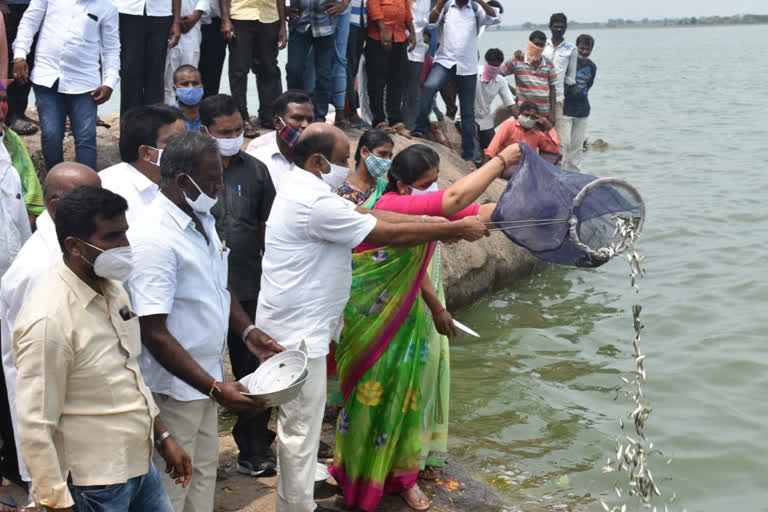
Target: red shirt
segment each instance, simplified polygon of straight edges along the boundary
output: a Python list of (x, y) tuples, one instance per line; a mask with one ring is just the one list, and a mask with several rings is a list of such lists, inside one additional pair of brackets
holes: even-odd
[(514, 143), (523, 142), (538, 151), (544, 151), (552, 153), (560, 153), (560, 140), (554, 128), (546, 132), (542, 131), (536, 127), (527, 130), (523, 128), (518, 119), (510, 119), (501, 124), (491, 142), (485, 152), (486, 156), (493, 157), (499, 153), (506, 147)]
[(388, 30), (392, 36), (394, 42), (404, 42), (407, 37), (406, 33), (407, 23), (413, 21), (410, 0), (368, 0), (367, 4), (368, 20), (368, 36), (373, 39), (377, 40), (381, 40), (381, 35), (377, 22), (382, 19)]
[[(409, 195), (401, 195), (396, 192), (390, 192), (383, 195), (375, 204), (374, 209), (391, 211), (405, 214), (435, 216), (446, 217), (443, 211), (442, 202), (445, 190), (439, 190), (439, 191), (421, 196)], [(459, 220), (465, 217), (479, 214), (480, 205), (473, 204), (460, 211), (446, 218), (450, 220)], [(353, 250), (356, 253), (372, 249), (379, 246), (363, 243)]]

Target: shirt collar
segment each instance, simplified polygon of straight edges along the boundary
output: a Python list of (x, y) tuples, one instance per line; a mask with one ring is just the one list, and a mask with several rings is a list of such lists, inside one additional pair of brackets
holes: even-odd
[(143, 192), (152, 187), (158, 188), (158, 185), (153, 182), (145, 175), (132, 165), (128, 163), (125, 163), (126, 175), (127, 180), (140, 192)]
[(328, 184), (321, 178), (299, 167), (295, 164), (290, 164), (290, 175), (296, 179), (304, 183), (308, 186), (313, 188), (317, 188), (326, 192), (329, 190)]
[[(77, 300), (83, 308), (86, 308), (99, 294), (77, 276), (66, 264), (63, 260), (57, 264), (57, 273), (74, 294)], [(105, 293), (110, 283), (106, 282), (105, 287)]]
[(193, 219), (176, 205), (161, 191), (155, 200), (157, 206), (164, 210), (178, 226), (183, 231), (188, 227), (193, 224)]

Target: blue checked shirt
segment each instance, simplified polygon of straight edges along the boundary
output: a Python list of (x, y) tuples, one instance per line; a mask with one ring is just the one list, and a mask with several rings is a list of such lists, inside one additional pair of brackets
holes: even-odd
[(296, 30), (300, 33), (304, 33), (311, 29), (312, 37), (322, 37), (334, 34), (335, 30), (335, 21), (330, 18), (325, 12), (326, 7), (324, 0), (290, 0), (290, 7), (299, 9), (300, 13), (299, 17), (291, 20), (290, 29)]

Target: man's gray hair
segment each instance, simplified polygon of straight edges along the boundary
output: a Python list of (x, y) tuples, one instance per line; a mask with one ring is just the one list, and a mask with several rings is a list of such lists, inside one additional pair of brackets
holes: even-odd
[(177, 175), (185, 173), (193, 176), (197, 175), (200, 163), (204, 155), (211, 153), (218, 155), (219, 151), (218, 145), (212, 137), (189, 131), (183, 133), (175, 134), (169, 139), (161, 157), (161, 168), (162, 188), (166, 187), (174, 180)]

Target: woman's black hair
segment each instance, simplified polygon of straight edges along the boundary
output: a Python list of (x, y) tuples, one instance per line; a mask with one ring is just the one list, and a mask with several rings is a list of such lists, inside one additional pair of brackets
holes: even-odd
[(370, 129), (365, 131), (360, 138), (354, 155), (354, 159), (356, 166), (360, 164), (361, 158), (361, 148), (366, 147), (371, 153), (375, 149), (386, 144), (394, 145), (394, 142), (391, 136), (380, 130), (374, 129)]
[(431, 148), (425, 145), (419, 144), (409, 147), (397, 154), (393, 160), (391, 167), (388, 173), (388, 184), (384, 193), (397, 191), (397, 182), (400, 181), (408, 185), (412, 184), (433, 167), (437, 168), (439, 164), (439, 155)]

